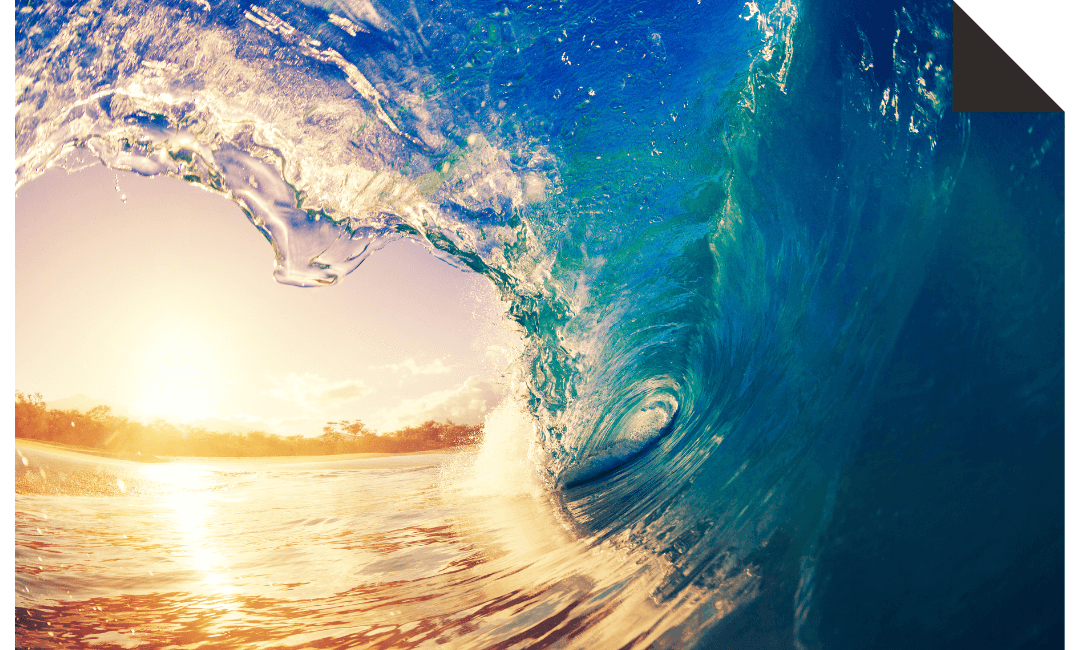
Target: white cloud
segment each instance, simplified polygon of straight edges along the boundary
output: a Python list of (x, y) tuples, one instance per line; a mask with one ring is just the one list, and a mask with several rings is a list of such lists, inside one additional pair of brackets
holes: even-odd
[(318, 409), (326, 409), (333, 408), (360, 398), (374, 391), (362, 381), (353, 379), (335, 382), (331, 382), (315, 374), (307, 373), (300, 375), (291, 372), (285, 379), (274, 379), (277, 388), (269, 390), (268, 394), (283, 400), (295, 402), (307, 408)]
[(421, 366), (414, 359), (410, 358), (398, 364), (389, 364), (378, 367), (381, 369), (388, 369), (395, 373), (406, 374), (410, 376), (442, 374), (451, 372), (452, 367), (443, 363), (442, 359), (437, 359)]
[(374, 419), (376, 427), (383, 432), (432, 420), (441, 422), (448, 419), (458, 424), (480, 424), (487, 412), (496, 406), (502, 399), (506, 391), (503, 386), (493, 381), (475, 375), (468, 378), (461, 387), (431, 393), (420, 398), (404, 400), (394, 409), (378, 413)]

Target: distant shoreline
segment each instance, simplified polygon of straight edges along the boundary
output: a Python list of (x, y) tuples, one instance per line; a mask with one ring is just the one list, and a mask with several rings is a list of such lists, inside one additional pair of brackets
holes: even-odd
[(217, 456), (213, 457), (201, 456), (160, 456), (120, 453), (95, 448), (24, 438), (15, 438), (15, 446), (27, 449), (80, 456), (91, 456), (145, 463), (159, 463), (179, 461), (238, 462), (266, 464), (289, 464), (393, 457), (459, 453), (475, 449), (475, 446), (464, 447), (460, 446), (434, 450), (394, 453), (377, 453), (379, 452), (296, 456)]

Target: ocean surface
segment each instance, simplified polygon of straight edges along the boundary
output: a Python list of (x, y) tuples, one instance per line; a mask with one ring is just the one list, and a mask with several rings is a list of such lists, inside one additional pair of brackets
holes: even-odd
[[(73, 171), (91, 164), (185, 179), (237, 202), (276, 252), (278, 281), (303, 286), (335, 284), (392, 239), (415, 238), (448, 263), (487, 276), (510, 306), (508, 323), (526, 340), (508, 400), (490, 416), (480, 450), (414, 461), (280, 466), (189, 462), (145, 465), (16, 451), (16, 642), (20, 647), (903, 648), (1061, 648), (1064, 634), (1064, 114), (960, 114), (950, 111), (951, 5), (943, 2), (523, 2), (95, 0), (22, 4), (16, 8), (16, 187), (56, 165)], [(300, 331), (282, 345), (314, 344)]]

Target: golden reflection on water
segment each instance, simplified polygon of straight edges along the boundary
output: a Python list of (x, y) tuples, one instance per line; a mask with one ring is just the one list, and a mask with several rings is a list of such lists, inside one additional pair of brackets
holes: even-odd
[[(220, 596), (233, 596), (237, 590), (229, 581), (226, 562), (216, 544), (209, 524), (219, 515), (213, 506), (219, 495), (209, 490), (213, 473), (209, 470), (180, 464), (169, 463), (144, 467), (141, 471), (144, 476), (167, 487), (160, 497), (163, 503), (170, 511), (183, 552), (189, 563), (189, 568), (201, 574), (203, 583), (211, 593)], [(214, 606), (228, 608), (228, 602), (217, 602)]]
[(235, 593), (235, 588), (229, 584), (224, 561), (220, 552), (213, 543), (213, 537), (208, 534), (207, 522), (214, 514), (210, 502), (213, 495), (205, 493), (180, 492), (164, 496), (163, 501), (172, 511), (172, 515), (180, 534), (180, 538), (192, 569), (202, 574), (204, 583), (220, 595), (230, 595)]
[(149, 465), (142, 468), (141, 472), (146, 478), (166, 485), (174, 489), (191, 491), (196, 490), (204, 490), (210, 486), (209, 477), (213, 472), (204, 468), (176, 463), (163, 463)]
[[(16, 606), (17, 640), (27, 647), (48, 647), (58, 632), (80, 640), (79, 646), (244, 647), (410, 648), (429, 644), (482, 648), (585, 644), (584, 639), (638, 639), (644, 648), (661, 633), (660, 620), (681, 624), (668, 615), (674, 604), (654, 602), (649, 594), (663, 569), (628, 545), (599, 545), (578, 536), (551, 501), (522, 484), (516, 491), (473, 466), (474, 457), (461, 457), (452, 468), (345, 470), (332, 466), (294, 471), (170, 463), (109, 466), (101, 481), (113, 486), (120, 476), (131, 486), (123, 497), (112, 491), (86, 502), (25, 495), (24, 511), (58, 509), (73, 541), (26, 533), (25, 548), (34, 544), (34, 557), (24, 560), (23, 580), (29, 587)], [(77, 579), (87, 584), (86, 593), (60, 600), (48, 595), (49, 581)], [(49, 564), (49, 552), (57, 559), (65, 554), (85, 560), (43, 575), (35, 567)], [(92, 543), (97, 553), (82, 553)], [(36, 517), (22, 528), (39, 525)]]

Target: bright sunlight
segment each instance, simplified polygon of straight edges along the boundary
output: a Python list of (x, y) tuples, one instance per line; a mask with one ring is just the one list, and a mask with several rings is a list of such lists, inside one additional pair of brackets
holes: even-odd
[(144, 393), (142, 399), (134, 404), (135, 409), (145, 414), (188, 421), (205, 418), (214, 414), (219, 374), (216, 362), (207, 344), (200, 338), (185, 330), (174, 329), (165, 333), (151, 344), (146, 354), (144, 372)]

